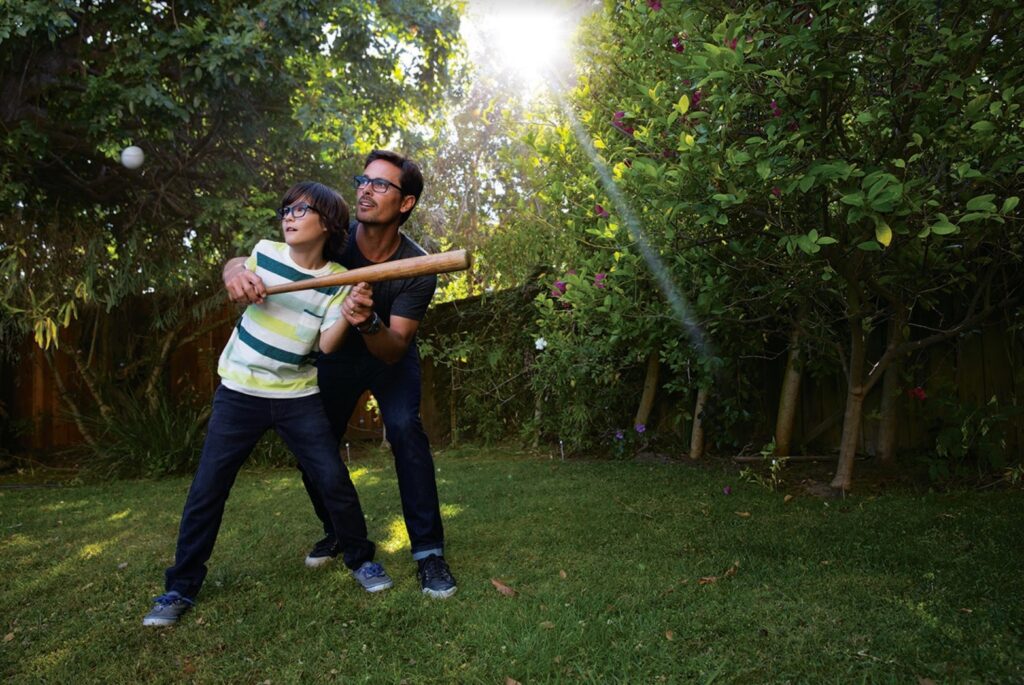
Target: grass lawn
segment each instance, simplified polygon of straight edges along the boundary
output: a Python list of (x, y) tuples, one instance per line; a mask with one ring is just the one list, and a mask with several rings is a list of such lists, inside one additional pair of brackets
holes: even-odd
[[(382, 561), (397, 583), (379, 596), (362, 592), (339, 563), (311, 572), (301, 560), (320, 532), (295, 470), (245, 470), (234, 489), (198, 606), (174, 629), (142, 629), (141, 619), (162, 587), (162, 572), (172, 559), (177, 523), (190, 479), (0, 490), (0, 676), (5, 682), (470, 683), (540, 682), (673, 683), (1024, 682), (1024, 494), (1016, 492), (895, 493), (827, 501), (800, 494), (787, 503), (781, 495), (742, 482), (728, 471), (669, 464), (559, 461), (494, 448), (439, 451), (437, 462), (449, 557), (460, 591), (446, 602), (422, 597), (410, 561), (391, 460), (375, 451), (354, 460), (352, 469)], [(517, 591), (513, 597), (498, 592), (492, 578)]]

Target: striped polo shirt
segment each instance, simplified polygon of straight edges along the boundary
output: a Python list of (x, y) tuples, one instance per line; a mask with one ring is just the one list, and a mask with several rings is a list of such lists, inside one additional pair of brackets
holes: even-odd
[[(274, 398), (300, 397), (318, 393), (317, 372), (313, 364), (318, 347), (319, 334), (333, 325), (341, 317), (340, 304), (350, 290), (346, 285), (270, 295), (262, 304), (252, 304), (247, 307), (233, 332), (220, 357), (218, 371), (224, 386), (244, 394)], [(259, 276), (267, 287), (342, 272), (346, 269), (333, 261), (315, 271), (301, 268), (290, 258), (290, 249), (286, 243), (261, 240), (244, 265)]]

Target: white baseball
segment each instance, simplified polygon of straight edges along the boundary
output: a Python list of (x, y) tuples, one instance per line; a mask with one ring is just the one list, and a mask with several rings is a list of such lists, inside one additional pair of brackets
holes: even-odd
[(121, 153), (121, 162), (127, 169), (137, 169), (143, 164), (145, 157), (143, 150), (137, 146), (133, 145), (125, 148)]

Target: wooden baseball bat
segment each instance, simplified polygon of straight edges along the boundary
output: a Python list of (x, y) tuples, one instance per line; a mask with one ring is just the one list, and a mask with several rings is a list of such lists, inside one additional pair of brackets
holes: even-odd
[(267, 295), (331, 286), (352, 285), (361, 282), (374, 282), (453, 272), (468, 269), (471, 263), (471, 258), (467, 250), (455, 250), (447, 252), (385, 262), (369, 266), (352, 269), (343, 273), (319, 277), (268, 287)]

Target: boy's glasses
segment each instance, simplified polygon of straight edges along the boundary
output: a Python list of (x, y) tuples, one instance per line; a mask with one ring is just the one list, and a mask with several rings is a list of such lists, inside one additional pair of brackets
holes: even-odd
[(306, 215), (307, 211), (317, 211), (316, 209), (307, 203), (304, 202), (282, 207), (276, 212), (279, 219), (284, 220), (290, 213), (293, 218), (298, 219), (302, 218)]
[(363, 175), (353, 176), (353, 184), (356, 189), (361, 189), (368, 185), (372, 187), (373, 191), (379, 194), (386, 193), (390, 187), (395, 187), (400, 193), (404, 193), (402, 187), (382, 178), (370, 178)]

